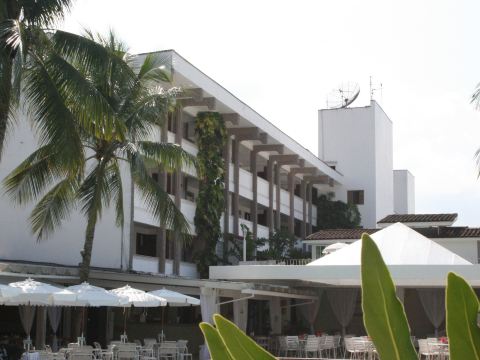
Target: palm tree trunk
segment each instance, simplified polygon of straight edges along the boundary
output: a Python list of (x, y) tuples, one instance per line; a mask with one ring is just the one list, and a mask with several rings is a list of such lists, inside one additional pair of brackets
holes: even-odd
[(0, 78), (1, 79), (0, 84), (0, 160), (1, 160), (4, 147), (5, 139), (9, 117), (9, 113), (11, 100), (12, 80), (12, 73), (13, 59), (7, 55), (6, 55), (4, 60), (4, 64)]
[(80, 264), (80, 268), (79, 273), (81, 282), (87, 281), (89, 277), (90, 266), (94, 237), (95, 229), (97, 221), (97, 216), (95, 210), (92, 210), (93, 214), (89, 214), (88, 219), (85, 238), (84, 247), (83, 251), (81, 251), (82, 261)]

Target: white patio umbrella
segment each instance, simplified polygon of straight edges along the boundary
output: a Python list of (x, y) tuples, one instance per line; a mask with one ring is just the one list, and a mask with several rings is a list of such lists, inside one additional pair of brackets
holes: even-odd
[(326, 246), (322, 252), (324, 255), (329, 254), (334, 252), (348, 245), (348, 244), (340, 242), (336, 242), (336, 243)]
[(163, 298), (150, 294), (142, 290), (130, 287), (131, 286), (127, 285), (116, 289), (110, 290), (110, 293), (114, 294), (124, 299), (124, 304), (118, 306), (122, 306), (124, 310), (124, 335), (126, 335), (126, 309), (132, 306), (139, 307), (152, 307), (167, 306), (167, 301)]
[(8, 285), (0, 284), (0, 304), (4, 304), (10, 300), (12, 300), (21, 293), (20, 289)]
[(196, 298), (177, 292), (165, 288), (153, 291), (150, 291), (149, 294), (157, 296), (162, 298), (166, 300), (168, 305), (176, 307), (183, 306), (196, 306), (200, 305), (200, 300)]
[[(148, 292), (151, 294), (163, 298), (167, 301), (168, 306), (178, 307), (191, 306), (196, 306), (200, 305), (200, 300), (196, 298), (177, 292), (163, 288), (161, 289)], [(162, 308), (162, 317), (161, 336), (164, 337), (164, 308)]]
[(76, 294), (78, 307), (79, 306), (97, 307), (104, 306), (120, 306), (127, 305), (128, 301), (127, 298), (119, 296), (103, 288), (91, 285), (87, 282), (83, 282), (82, 284), (70, 286), (65, 289)]
[(127, 299), (123, 297), (118, 296), (110, 292), (103, 288), (91, 285), (87, 282), (83, 282), (82, 284), (70, 286), (65, 289), (72, 292), (77, 296), (77, 306), (82, 306), (81, 331), (81, 339), (84, 339), (83, 333), (84, 329), (85, 307), (115, 306), (122, 306), (127, 304)]
[(77, 303), (77, 299), (76, 294), (67, 290), (48, 284), (36, 281), (30, 278), (23, 281), (11, 283), (8, 285), (21, 291), (19, 294), (5, 302), (5, 305), (23, 305), (58, 306), (75, 306)]
[(18, 295), (6, 301), (4, 305), (19, 305), (19, 310), (22, 324), (27, 335), (27, 345), (29, 350), (30, 344), (30, 332), (33, 321), (35, 310), (33, 306), (37, 305), (44, 306), (74, 306), (76, 303), (76, 295), (70, 291), (48, 284), (36, 281), (30, 278), (21, 281), (8, 284), (19, 291)]

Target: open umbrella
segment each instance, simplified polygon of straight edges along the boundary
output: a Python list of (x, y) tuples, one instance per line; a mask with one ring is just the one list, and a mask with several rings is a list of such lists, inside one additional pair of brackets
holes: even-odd
[(77, 302), (77, 306), (82, 306), (81, 329), (81, 337), (79, 340), (83, 341), (84, 338), (83, 333), (84, 329), (85, 307), (116, 306), (122, 306), (127, 304), (127, 299), (116, 295), (110, 292), (103, 288), (91, 285), (87, 282), (83, 282), (82, 284), (70, 286), (65, 289), (69, 291), (76, 295)]
[(27, 349), (28, 351), (31, 343), (30, 338), (30, 332), (35, 312), (34, 305), (47, 306), (74, 306), (76, 303), (76, 295), (70, 291), (48, 284), (36, 281), (30, 278), (22, 281), (11, 283), (8, 285), (20, 291), (17, 295), (5, 301), (5, 305), (19, 305), (19, 310), (22, 324), (27, 335)]
[(322, 252), (322, 253), (326, 255), (334, 252), (348, 245), (348, 244), (340, 242), (338, 242), (333, 244), (326, 246)]
[(160, 297), (166, 300), (169, 306), (189, 306), (193, 305), (196, 306), (200, 305), (200, 300), (196, 298), (177, 292), (164, 288), (162, 289), (148, 292), (148, 293), (155, 296)]
[(26, 280), (9, 284), (9, 286), (16, 288), (21, 291), (18, 295), (5, 302), (5, 305), (23, 305), (58, 306), (75, 306), (77, 303), (77, 299), (74, 293), (64, 289), (48, 284), (36, 281), (30, 278), (26, 279)]
[(20, 289), (8, 285), (0, 284), (0, 304), (3, 304), (11, 300), (12, 300), (21, 293)]
[(110, 290), (110, 293), (114, 294), (124, 299), (124, 304), (118, 306), (123, 306), (124, 310), (124, 335), (126, 338), (126, 309), (131, 306), (140, 307), (150, 307), (167, 306), (167, 301), (162, 298), (148, 293), (142, 290), (130, 287), (129, 284), (125, 286), (117, 289)]
[[(163, 288), (161, 289), (148, 292), (151, 294), (163, 298), (167, 301), (168, 306), (178, 307), (191, 306), (196, 306), (200, 305), (200, 300), (196, 298), (177, 292)], [(164, 338), (164, 308), (162, 308), (162, 318), (161, 337)]]

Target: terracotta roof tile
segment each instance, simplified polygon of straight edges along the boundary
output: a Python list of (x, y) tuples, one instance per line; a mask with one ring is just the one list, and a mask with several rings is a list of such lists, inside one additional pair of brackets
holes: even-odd
[[(480, 237), (480, 228), (458, 227), (441, 227), (415, 228), (413, 229), (415, 230), (428, 238), (473, 238)], [(350, 240), (354, 239), (355, 240), (360, 239), (361, 235), (364, 233), (372, 234), (382, 229), (365, 229), (360, 228), (356, 229), (333, 229), (321, 230), (306, 237), (306, 240)]]
[(377, 222), (380, 223), (393, 223), (400, 222), (404, 223), (419, 222), (452, 222), (456, 220), (459, 214), (455, 213), (450, 213), (448, 214), (395, 214), (389, 215)]

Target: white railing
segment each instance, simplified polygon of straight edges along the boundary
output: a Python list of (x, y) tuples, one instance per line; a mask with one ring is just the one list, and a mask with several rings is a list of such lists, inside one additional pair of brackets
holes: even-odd
[(313, 261), (309, 258), (307, 259), (287, 259), (265, 260), (242, 261), (239, 262), (239, 265), (279, 265), (298, 266), (305, 265)]

